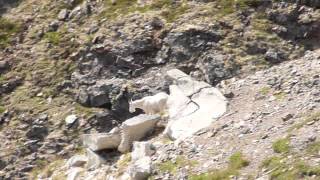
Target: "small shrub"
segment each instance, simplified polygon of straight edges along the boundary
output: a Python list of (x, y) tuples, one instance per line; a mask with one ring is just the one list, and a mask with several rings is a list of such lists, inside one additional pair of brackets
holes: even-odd
[(61, 37), (62, 38), (60, 33), (58, 32), (47, 32), (44, 37), (48, 42), (53, 44), (54, 45), (59, 45), (61, 41)]
[(226, 169), (218, 170), (214, 170), (207, 173), (205, 173), (198, 175), (192, 175), (188, 178), (191, 180), (223, 180), (230, 179), (230, 176), (234, 176), (239, 174), (238, 170), (249, 165), (249, 161), (244, 158), (241, 152), (235, 152), (229, 159), (229, 163), (227, 168)]
[(290, 143), (288, 139), (289, 138), (283, 138), (285, 139), (280, 139), (276, 141), (272, 144), (272, 149), (273, 147), (274, 152), (279, 153), (288, 153), (290, 148), (290, 144), (289, 146)]
[(172, 174), (175, 174), (179, 168), (187, 166), (191, 166), (191, 167), (195, 166), (199, 162), (186, 159), (182, 156), (178, 156), (175, 161), (168, 161), (161, 163), (158, 164), (158, 169), (162, 172), (168, 172)]
[(262, 88), (261, 88), (259, 92), (263, 95), (265, 95), (269, 94), (269, 93), (271, 89), (270, 87), (264, 87)]
[(312, 113), (313, 114), (307, 116), (304, 120), (305, 121), (296, 124), (289, 128), (288, 131), (289, 133), (296, 129), (300, 129), (301, 128), (308, 123), (314, 121), (319, 121), (320, 119), (320, 111), (319, 111)]
[(229, 162), (229, 166), (234, 169), (240, 169), (249, 165), (249, 161), (244, 158), (241, 152), (236, 152), (238, 153), (235, 153), (230, 157)]
[(20, 24), (16, 23), (13, 22), (7, 19), (0, 17), (0, 48), (4, 48), (9, 45), (10, 42), (12, 37), (17, 33), (19, 32), (21, 28)]
[(4, 111), (5, 113), (6, 108), (4, 106), (0, 106), (0, 113), (1, 115)]
[(306, 150), (308, 154), (314, 155), (318, 155), (320, 151), (320, 142), (315, 142), (313, 143), (312, 143), (308, 145)]
[(105, 18), (114, 19), (121, 15), (126, 15), (138, 11), (136, 12), (144, 13), (148, 11), (157, 10), (163, 10), (162, 14), (161, 14), (168, 22), (172, 22), (176, 19), (181, 15), (185, 13), (189, 8), (186, 3), (182, 2), (174, 2), (171, 0), (158, 0), (152, 1), (152, 3), (148, 5), (142, 6), (138, 5), (136, 0), (119, 0), (114, 4), (112, 4), (110, 0), (106, 1), (105, 2), (105, 9), (100, 15), (101, 18)]

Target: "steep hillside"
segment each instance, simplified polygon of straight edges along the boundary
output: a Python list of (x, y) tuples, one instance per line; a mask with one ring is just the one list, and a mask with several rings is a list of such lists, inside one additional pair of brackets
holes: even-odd
[[(65, 165), (66, 161), (75, 154), (82, 154), (86, 151), (81, 138), (81, 134), (106, 133), (128, 119), (143, 113), (143, 111), (129, 112), (129, 102), (160, 92), (170, 93), (169, 86), (173, 84), (165, 77), (168, 70), (179, 69), (196, 80), (218, 88), (228, 100), (227, 112), (208, 127), (185, 140), (172, 141), (163, 136), (164, 121), (145, 140), (153, 144), (155, 151), (152, 156), (152, 171), (147, 175), (151, 179), (316, 179), (320, 177), (319, 162), (318, 122), (319, 118), (320, 52), (320, 2), (316, 0), (305, 1), (255, 0), (109, 0), (56, 0), (52, 1), (22, 0), (0, 0), (0, 138), (0, 179), (59, 179), (72, 178)], [(108, 163), (96, 168), (78, 167), (73, 179), (110, 179), (129, 178), (126, 173), (130, 162), (130, 153), (123, 155), (117, 151), (107, 152), (105, 157)]]

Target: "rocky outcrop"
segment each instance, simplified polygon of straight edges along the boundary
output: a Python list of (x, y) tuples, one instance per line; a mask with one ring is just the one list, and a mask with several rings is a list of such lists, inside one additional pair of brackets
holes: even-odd
[(219, 27), (213, 25), (209, 26), (185, 25), (171, 31), (163, 41), (164, 41), (162, 49), (159, 52), (157, 56), (157, 62), (179, 62), (179, 63), (191, 60), (191, 58), (195, 58), (200, 56), (205, 49), (214, 47), (221, 38), (221, 34), (219, 32)]

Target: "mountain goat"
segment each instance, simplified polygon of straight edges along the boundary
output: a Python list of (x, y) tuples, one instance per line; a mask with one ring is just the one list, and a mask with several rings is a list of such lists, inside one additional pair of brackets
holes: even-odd
[(146, 114), (152, 114), (163, 113), (167, 108), (167, 102), (169, 95), (163, 92), (161, 92), (157, 94), (152, 96), (148, 96), (141, 99), (140, 100), (132, 101), (129, 104), (129, 110), (132, 114), (133, 111), (134, 113), (136, 108), (142, 109)]

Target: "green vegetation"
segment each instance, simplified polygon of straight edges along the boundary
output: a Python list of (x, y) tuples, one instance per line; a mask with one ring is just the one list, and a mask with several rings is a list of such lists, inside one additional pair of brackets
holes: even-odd
[(286, 180), (305, 179), (306, 177), (315, 176), (319, 176), (320, 174), (320, 166), (318, 166), (312, 167), (301, 161), (295, 160), (291, 162), (288, 160), (284, 158), (276, 156), (263, 160), (262, 167), (272, 171), (270, 175), (270, 179), (281, 180)]
[(181, 15), (185, 13), (189, 10), (189, 6), (186, 4), (181, 4), (179, 5), (169, 6), (168, 9), (167, 9), (160, 14), (169, 22), (169, 23), (174, 21), (175, 20)]
[(170, 0), (156, 0), (151, 3), (152, 4), (141, 6), (139, 6), (136, 0), (119, 0), (114, 4), (111, 3), (111, 1), (107, 0), (105, 2), (105, 9), (100, 16), (102, 18), (107, 17), (105, 18), (114, 19), (121, 15), (126, 15), (135, 12), (146, 13), (144, 12), (155, 10), (163, 10), (161, 14), (168, 22), (171, 22), (178, 18), (182, 14), (186, 13), (189, 8), (187, 4), (184, 2), (174, 2)]
[(231, 156), (229, 160), (229, 166), (234, 169), (242, 169), (240, 168), (245, 167), (249, 165), (249, 161), (244, 158), (242, 154), (243, 153), (237, 152)]
[(273, 147), (274, 152), (279, 153), (288, 153), (290, 149), (290, 143), (288, 138), (283, 138), (285, 139), (280, 139), (276, 141), (272, 144), (272, 149)]
[(270, 87), (262, 87), (259, 92), (263, 95), (265, 95), (269, 94), (269, 93), (271, 89)]
[(61, 41), (62, 35), (58, 32), (47, 32), (44, 36), (45, 39), (50, 43), (54, 45), (59, 45)]
[(303, 122), (298, 123), (294, 125), (290, 128), (289, 129), (288, 131), (289, 133), (293, 131), (294, 130), (300, 129), (301, 128), (305, 125), (313, 121), (317, 122), (318, 121), (320, 120), (320, 111), (319, 111), (312, 113), (313, 114), (307, 116), (304, 120)]
[[(41, 174), (43, 178), (44, 177), (48, 178), (51, 177), (53, 174), (54, 170), (57, 170), (57, 168), (62, 166), (65, 162), (65, 161), (61, 159), (57, 159), (48, 165), (47, 166), (48, 162), (44, 160), (37, 160), (37, 168), (33, 169), (31, 173), (30, 174), (30, 179), (36, 179), (39, 174)], [(54, 178), (51, 179), (58, 179), (58, 177)], [(65, 174), (63, 173), (58, 173), (61, 174)], [(67, 177), (62, 176), (65, 178)], [(60, 175), (59, 177), (61, 177)]]
[(260, 3), (262, 1), (258, 0), (218, 0), (217, 2), (220, 7), (220, 12), (222, 15), (226, 15), (234, 12), (238, 9), (243, 10), (247, 9), (251, 7), (257, 7)]
[(240, 169), (249, 165), (249, 161), (244, 158), (242, 154), (243, 153), (237, 152), (230, 157), (228, 166), (226, 169), (218, 170), (213, 170), (207, 173), (205, 173), (198, 175), (191, 175), (189, 179), (192, 180), (225, 180), (230, 179), (230, 176), (234, 176), (239, 174), (239, 172), (238, 172)]
[(6, 108), (5, 107), (0, 105), (0, 113), (1, 115), (4, 111), (5, 113)]
[(125, 171), (131, 161), (131, 154), (129, 153), (125, 154), (124, 154), (121, 159), (120, 158), (117, 162), (118, 171), (117, 169), (117, 176), (121, 176)]
[(278, 100), (283, 100), (284, 99), (286, 94), (283, 92), (280, 92), (273, 94), (277, 101)]
[(177, 170), (182, 167), (189, 166), (193, 167), (194, 166), (198, 164), (198, 162), (196, 161), (188, 160), (186, 159), (182, 156), (178, 156), (175, 161), (168, 161), (161, 163), (157, 164), (158, 169), (162, 172), (168, 172), (172, 174), (176, 174)]
[(0, 49), (2, 49), (9, 45), (13, 37), (19, 32), (21, 28), (20, 24), (11, 21), (2, 17), (0, 17)]
[(319, 155), (320, 149), (320, 142), (316, 142), (309, 144), (307, 147), (306, 152), (311, 155)]

